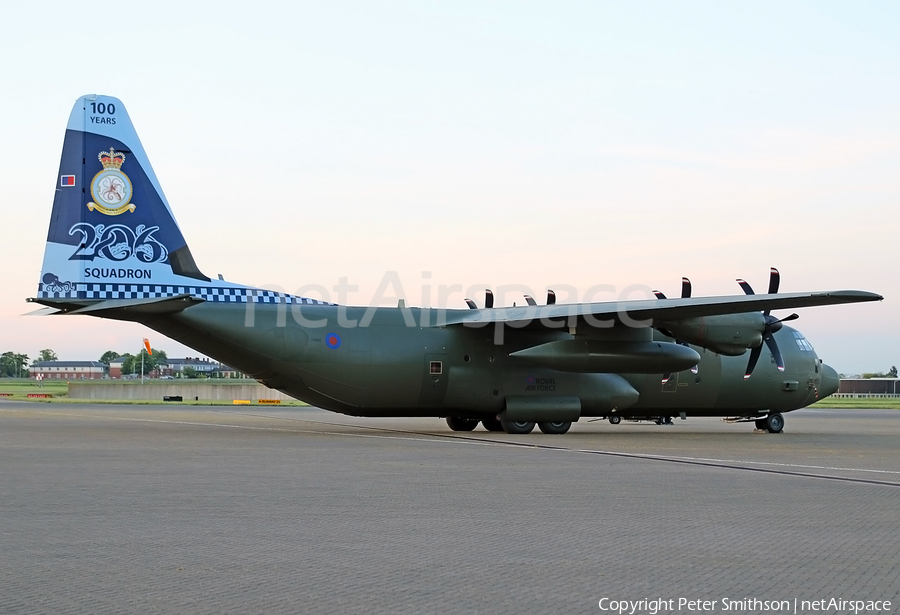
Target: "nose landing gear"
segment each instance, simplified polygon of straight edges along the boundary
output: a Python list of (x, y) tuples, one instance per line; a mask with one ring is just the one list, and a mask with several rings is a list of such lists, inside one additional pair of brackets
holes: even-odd
[(772, 413), (763, 418), (755, 420), (755, 425), (757, 429), (766, 430), (770, 433), (781, 433), (784, 427), (785, 423), (784, 417), (779, 413)]

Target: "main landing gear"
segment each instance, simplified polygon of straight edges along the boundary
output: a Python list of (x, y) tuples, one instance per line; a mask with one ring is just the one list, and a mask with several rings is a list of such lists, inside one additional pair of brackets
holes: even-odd
[[(565, 434), (571, 427), (572, 422), (542, 422), (508, 421), (500, 419), (481, 419), (481, 423), (488, 432), (499, 432), (503, 431), (510, 434), (524, 435), (533, 431), (536, 424), (544, 434)], [(452, 431), (473, 431), (478, 424), (480, 420), (460, 417), (447, 417), (446, 422)]]
[(781, 433), (784, 427), (785, 423), (784, 417), (779, 413), (773, 413), (763, 418), (755, 420), (755, 425), (757, 429), (766, 430), (770, 433)]
[[(509, 434), (527, 434), (533, 431), (536, 423), (524, 421), (508, 421), (501, 418), (500, 421), (504, 431)], [(538, 422), (537, 425), (543, 434), (563, 434), (570, 430), (572, 422)]]
[(473, 431), (479, 422), (477, 419), (471, 419), (459, 417), (447, 417), (446, 421), (451, 430), (456, 431)]
[(528, 434), (535, 428), (535, 422), (519, 421), (509, 421), (501, 418), (500, 421), (504, 431), (509, 434)]
[(482, 424), (487, 431), (492, 432), (499, 432), (503, 431), (503, 427), (501, 423), (498, 419), (482, 419)]
[(570, 429), (572, 422), (539, 422), (538, 426), (541, 431), (546, 434), (564, 434)]

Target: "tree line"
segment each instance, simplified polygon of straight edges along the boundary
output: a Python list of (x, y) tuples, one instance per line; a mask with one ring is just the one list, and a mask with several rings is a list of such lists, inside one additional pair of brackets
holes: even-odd
[(889, 371), (884, 373), (880, 372), (865, 373), (861, 374), (861, 378), (865, 379), (878, 378), (898, 378), (898, 369), (896, 366), (892, 366)]
[[(28, 377), (28, 367), (29, 357), (27, 354), (17, 353), (13, 351), (8, 351), (0, 355), (0, 377)], [(51, 349), (42, 349), (32, 365), (42, 361), (49, 361), (58, 360), (56, 353)]]

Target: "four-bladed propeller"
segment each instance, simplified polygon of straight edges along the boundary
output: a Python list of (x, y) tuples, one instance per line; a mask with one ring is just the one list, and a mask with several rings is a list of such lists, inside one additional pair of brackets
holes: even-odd
[[(681, 299), (691, 298), (692, 286), (691, 281), (686, 277), (682, 277), (682, 282)], [(652, 290), (653, 294), (659, 299), (668, 299), (660, 290)], [(664, 384), (670, 380), (673, 374), (671, 373), (663, 373), (662, 383)], [(696, 365), (690, 369), (692, 373), (697, 374), (699, 370), (699, 365)], [(683, 346), (690, 347), (687, 343), (676, 339), (675, 343)], [(663, 330), (664, 334), (674, 337), (674, 336)]]
[[(493, 308), (494, 302), (494, 295), (490, 289), (485, 289), (485, 308), (489, 309)], [(554, 291), (548, 289), (547, 296), (546, 305), (555, 305), (556, 301), (556, 295)], [(536, 301), (531, 295), (524, 295), (527, 305), (532, 306), (538, 305)], [(467, 305), (470, 309), (478, 309), (477, 305), (473, 300), (466, 298), (465, 301)]]
[[(485, 308), (489, 309), (493, 307), (494, 299), (492, 291), (489, 289), (485, 289)], [(477, 304), (473, 300), (466, 298), (465, 301), (467, 305), (470, 309), (478, 309)]]
[[(765, 320), (765, 326), (763, 332), (763, 341), (772, 354), (778, 370), (783, 372), (785, 368), (783, 357), (773, 335), (782, 328), (784, 322), (791, 321), (800, 317), (795, 313), (782, 319), (778, 319), (770, 315), (771, 310), (767, 309), (763, 313)], [(753, 372), (760, 356), (763, 343), (751, 349), (747, 367), (743, 379), (749, 379)], [(776, 294), (780, 284), (780, 274), (777, 269), (771, 267), (768, 290), (768, 294)], [(751, 286), (744, 279), (737, 279), (737, 282), (747, 295), (755, 295)]]
[[(682, 286), (681, 297), (682, 299), (691, 297), (692, 286), (690, 280), (686, 277), (682, 277)], [(664, 295), (661, 291), (657, 290), (652, 290), (653, 294), (659, 299), (667, 299), (666, 295)]]

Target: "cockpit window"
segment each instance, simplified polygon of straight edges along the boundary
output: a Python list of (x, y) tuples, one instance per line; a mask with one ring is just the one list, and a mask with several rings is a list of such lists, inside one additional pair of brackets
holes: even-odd
[(801, 351), (805, 351), (812, 352), (813, 348), (811, 345), (801, 333), (797, 331), (793, 331), (792, 333), (798, 346)]

